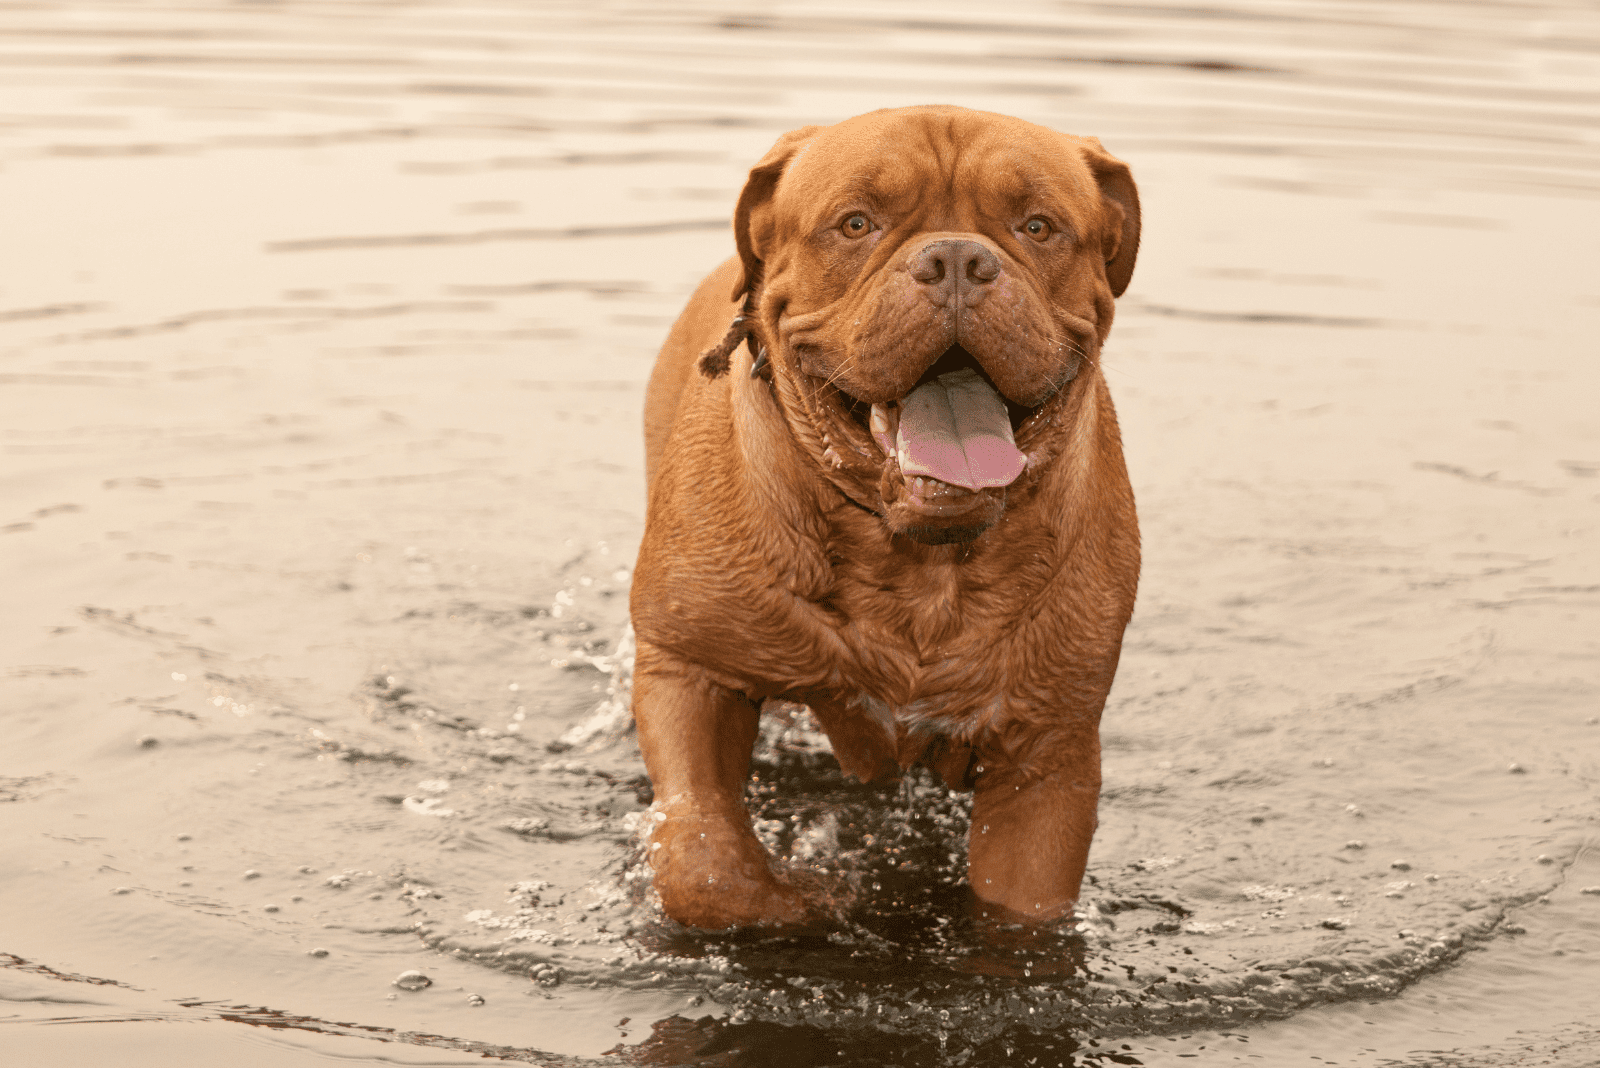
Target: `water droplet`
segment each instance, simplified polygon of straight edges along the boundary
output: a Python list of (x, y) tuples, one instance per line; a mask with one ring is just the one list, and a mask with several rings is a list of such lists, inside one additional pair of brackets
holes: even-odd
[(432, 980), (420, 970), (409, 970), (401, 973), (391, 984), (407, 991), (420, 991), (432, 985)]

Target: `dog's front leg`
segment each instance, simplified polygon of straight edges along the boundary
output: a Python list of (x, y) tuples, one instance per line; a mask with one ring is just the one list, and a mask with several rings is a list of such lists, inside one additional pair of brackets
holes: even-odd
[(1030, 754), (1028, 768), (1018, 767), (1000, 756), (982, 753), (974, 763), (988, 766), (976, 775), (969, 842), (969, 877), (980, 917), (1003, 922), (1048, 922), (1070, 916), (1077, 901), (1091, 841), (1097, 824), (1097, 805), (1101, 781), (1098, 731), (1092, 728), (1056, 740), (1045, 760), (1037, 752)]
[(757, 734), (759, 710), (749, 697), (708, 680), (691, 665), (678, 663), (658, 649), (641, 642), (636, 661), (633, 704), (641, 750), (655, 790), (654, 823), (648, 846), (655, 885), (667, 914), (685, 925), (713, 929), (755, 924), (800, 924), (807, 916), (801, 895), (775, 878), (768, 853), (755, 836), (743, 798), (752, 747)]

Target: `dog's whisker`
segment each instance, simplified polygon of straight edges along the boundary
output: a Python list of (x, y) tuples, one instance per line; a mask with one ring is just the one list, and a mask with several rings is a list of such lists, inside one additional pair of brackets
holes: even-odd
[(845, 361), (838, 366), (825, 380), (825, 385), (837, 387), (837, 383), (850, 368), (853, 362), (853, 358), (847, 357)]

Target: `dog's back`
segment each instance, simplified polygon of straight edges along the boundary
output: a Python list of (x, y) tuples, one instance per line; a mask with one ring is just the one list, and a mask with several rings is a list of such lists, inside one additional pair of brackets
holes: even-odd
[(654, 482), (685, 392), (700, 354), (724, 335), (737, 306), (729, 296), (739, 275), (739, 260), (730, 258), (702, 281), (671, 329), (654, 366), (647, 389), (644, 413), (644, 433), (647, 487), (653, 492)]

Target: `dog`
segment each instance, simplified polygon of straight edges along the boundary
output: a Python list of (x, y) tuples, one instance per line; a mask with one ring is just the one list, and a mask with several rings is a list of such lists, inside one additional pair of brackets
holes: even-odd
[(1098, 358), (1137, 257), (1141, 210), (1129, 169), (1092, 138), (1069, 136), (1014, 118), (945, 105), (886, 110), (785, 134), (748, 174), (733, 219), (737, 255), (706, 277), (671, 330), (649, 380), (644, 417), (649, 505), (629, 604), (638, 642), (632, 702), (642, 754), (655, 791), (648, 856), (665, 914), (688, 927), (807, 926), (824, 918), (821, 904), (780, 873), (755, 835), (743, 798), (762, 701), (778, 697), (809, 707), (844, 771), (866, 782), (924, 763), (950, 787), (973, 791), (968, 876), (976, 908), (991, 921), (1043, 925), (1072, 917), (1096, 824), (1100, 776), (1099, 721), (1135, 598), (1140, 561), (1137, 520), (1113, 407)]

